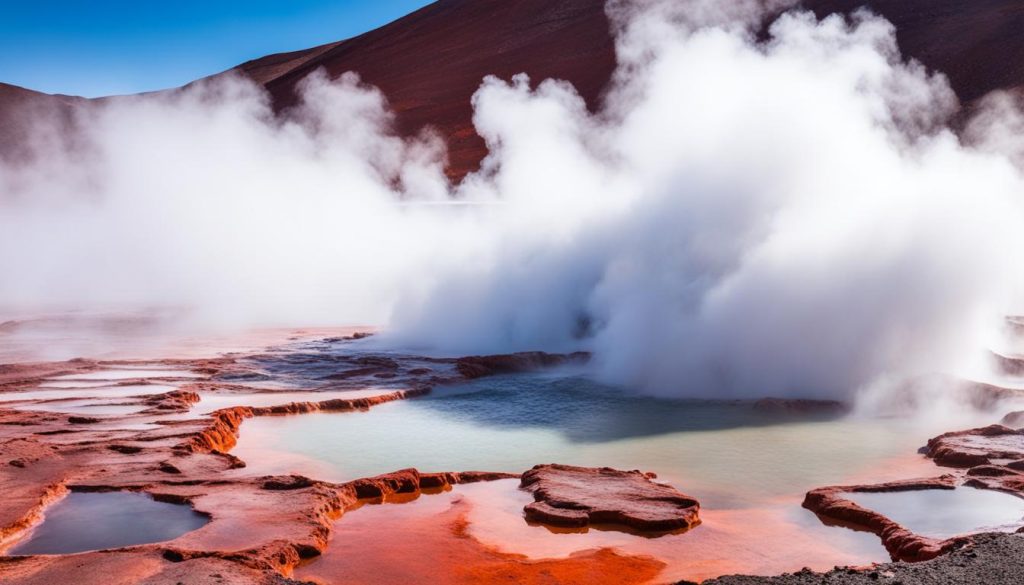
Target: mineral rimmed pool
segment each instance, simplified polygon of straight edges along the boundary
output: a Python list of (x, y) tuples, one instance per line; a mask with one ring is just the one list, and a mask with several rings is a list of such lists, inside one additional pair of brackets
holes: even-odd
[[(664, 561), (663, 581), (699, 580), (729, 572), (794, 571), (806, 566), (819, 569), (889, 560), (876, 535), (827, 526), (800, 505), (806, 492), (814, 487), (873, 482), (940, 473), (917, 449), (943, 428), (901, 419), (827, 416), (796, 416), (758, 410), (752, 402), (661, 399), (641, 396), (564, 373), (547, 372), (492, 377), (440, 389), (425, 397), (383, 404), (363, 412), (256, 418), (244, 421), (238, 446), (231, 452), (247, 462), (246, 474), (297, 473), (340, 482), (411, 467), (424, 471), (523, 471), (540, 462), (648, 470), (700, 501), (703, 524), (686, 533), (655, 538), (595, 530), (582, 534), (557, 533), (525, 523), (521, 509), (530, 498), (518, 490), (516, 481), (458, 487), (455, 492), (475, 500), (469, 531), (491, 547), (536, 559), (562, 556), (603, 546)], [(331, 551), (325, 556), (338, 561), (312, 563), (309, 569), (339, 575), (359, 559)], [(355, 515), (346, 514), (337, 526), (342, 527)]]
[(967, 487), (953, 489), (929, 489), (894, 492), (865, 492), (849, 493), (844, 496), (862, 507), (876, 511), (918, 534), (933, 538), (947, 538), (959, 535), (988, 531), (1013, 532), (1024, 525), (1024, 499), (1008, 493)]
[(73, 492), (46, 509), (43, 522), (34, 529), (27, 538), (6, 552), (10, 555), (65, 554), (168, 541), (201, 527), (208, 522), (208, 517), (195, 511), (189, 506), (156, 501), (147, 495), (133, 492), (117, 492), (87, 493)]
[(484, 470), (521, 472), (538, 463), (558, 463), (649, 470), (709, 504), (735, 505), (776, 496), (800, 496), (816, 486), (841, 484), (857, 474), (872, 473), (879, 462), (894, 457), (914, 459), (931, 471), (935, 467), (914, 452), (940, 430), (888, 419), (789, 418), (757, 411), (750, 403), (720, 401), (672, 400), (642, 397), (576, 377), (532, 374), (494, 377), (438, 390), (426, 397), (384, 404), (365, 412), (257, 418), (245, 421), (235, 454), (248, 462), (250, 471), (261, 473), (300, 472), (339, 482), (414, 466), (422, 471)]

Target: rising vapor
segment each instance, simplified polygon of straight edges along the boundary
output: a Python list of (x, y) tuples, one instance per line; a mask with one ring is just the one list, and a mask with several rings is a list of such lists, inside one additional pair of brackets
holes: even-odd
[[(994, 95), (976, 112), (962, 138), (948, 127), (960, 107), (945, 78), (899, 56), (892, 25), (869, 13), (820, 20), (800, 10), (780, 14), (782, 3), (639, 0), (608, 5), (617, 34), (618, 69), (600, 112), (592, 113), (571, 85), (555, 80), (485, 78), (473, 101), (475, 126), (491, 150), (481, 169), (456, 186), (445, 180), (443, 142), (427, 130), (413, 141), (396, 137), (384, 97), (350, 74), (333, 81), (318, 73), (305, 82), (299, 107), (275, 117), (262, 90), (239, 78), (219, 78), (166, 95), (119, 98), (81, 115), (81, 137), (68, 144), (40, 128), (33, 161), (1, 166), (0, 297), (13, 306), (189, 306), (199, 323), (242, 324), (372, 322), (388, 326), (379, 343), (457, 352), (585, 349), (595, 351), (595, 376), (657, 394), (709, 397), (793, 396), (846, 398), (875, 381), (967, 367), (998, 342), (1003, 316), (1013, 312), (1022, 285), (1015, 271), (1022, 230), (1021, 111), (1014, 98)], [(455, 200), (462, 206), (417, 205)]]

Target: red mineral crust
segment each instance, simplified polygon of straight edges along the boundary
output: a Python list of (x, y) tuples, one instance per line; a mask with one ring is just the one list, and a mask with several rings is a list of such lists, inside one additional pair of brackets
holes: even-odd
[(651, 475), (636, 471), (621, 471), (609, 468), (590, 468), (551, 464), (536, 466), (522, 475), (521, 488), (532, 492), (535, 501), (524, 508), (526, 517), (533, 521), (562, 526), (582, 527), (595, 524), (619, 525), (642, 531), (667, 531), (691, 528), (699, 523), (699, 502), (672, 487), (652, 481)]

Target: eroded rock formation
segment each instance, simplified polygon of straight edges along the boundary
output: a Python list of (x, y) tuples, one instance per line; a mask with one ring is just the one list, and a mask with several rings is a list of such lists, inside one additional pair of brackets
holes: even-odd
[(609, 468), (590, 468), (549, 464), (536, 466), (522, 475), (521, 488), (532, 493), (535, 501), (523, 508), (528, 520), (562, 526), (582, 527), (597, 524), (619, 525), (642, 531), (668, 531), (692, 528), (699, 523), (699, 502), (668, 485), (653, 482), (651, 475), (636, 471), (622, 471)]

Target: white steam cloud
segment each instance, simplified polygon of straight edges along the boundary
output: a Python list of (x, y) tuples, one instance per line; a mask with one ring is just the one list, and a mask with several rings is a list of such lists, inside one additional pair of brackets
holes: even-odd
[(204, 319), (246, 323), (375, 322), (390, 325), (383, 342), (465, 353), (523, 350), (594, 350), (596, 373), (610, 380), (661, 394), (718, 397), (777, 395), (844, 398), (875, 381), (963, 367), (993, 345), (1022, 288), (1016, 262), (1024, 239), (1021, 110), (1010, 97), (992, 97), (961, 139), (944, 125), (959, 107), (945, 79), (899, 57), (891, 24), (867, 13), (821, 20), (799, 10), (779, 16), (762, 42), (751, 32), (783, 3), (663, 2), (612, 2), (620, 65), (602, 111), (592, 115), (571, 85), (555, 80), (485, 79), (474, 99), (476, 128), (491, 148), (482, 170), (455, 187), (445, 181), (443, 143), (428, 133), (413, 141), (394, 137), (384, 98), (350, 74), (332, 82), (317, 74), (304, 83), (301, 105), (282, 119), (272, 116), (266, 97), (248, 82), (227, 78), (167, 95), (115, 100), (83, 120), (88, 153), (43, 141), (33, 164), (0, 166), (0, 299), (7, 305), (188, 306)]

